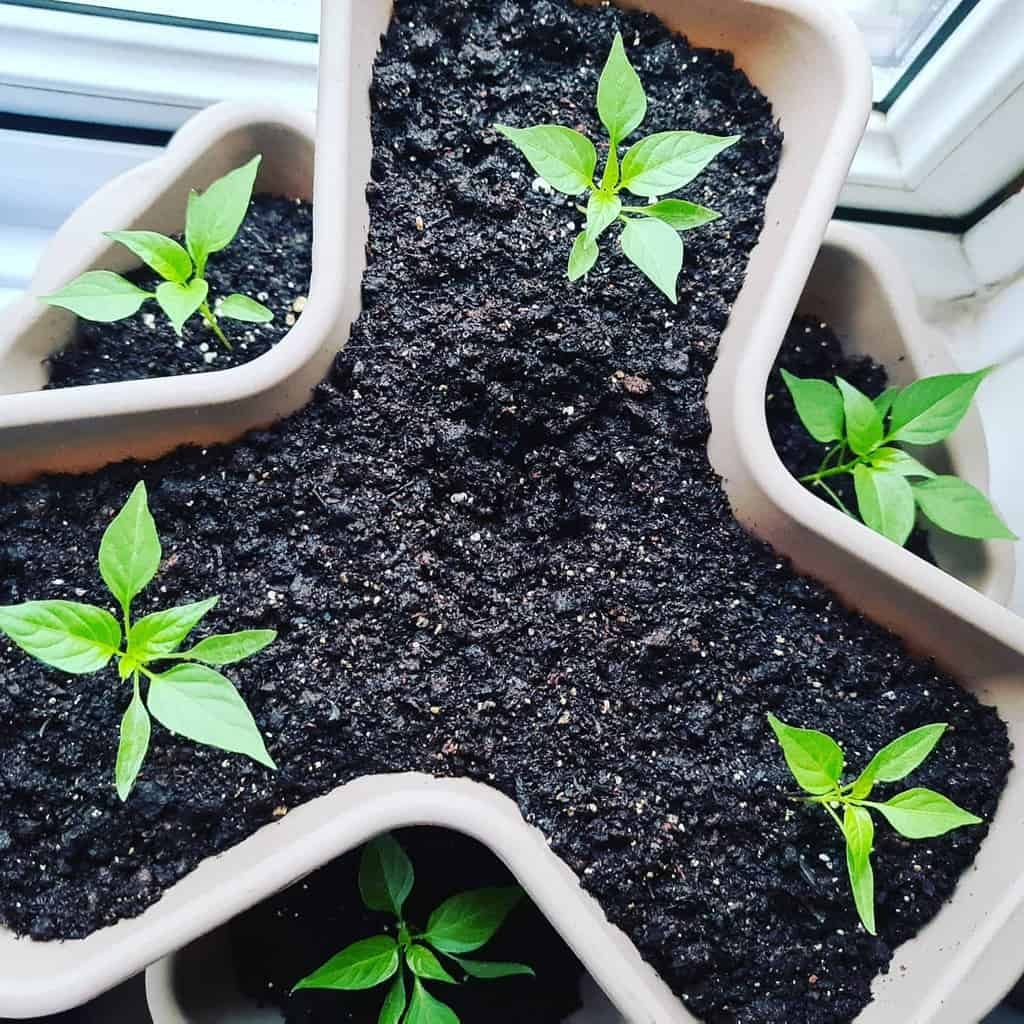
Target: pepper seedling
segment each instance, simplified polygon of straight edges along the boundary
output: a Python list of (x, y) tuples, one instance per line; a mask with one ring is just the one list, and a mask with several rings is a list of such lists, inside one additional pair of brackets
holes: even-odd
[[(358, 884), (366, 908), (392, 915), (396, 919), (395, 934), (383, 934), (353, 943), (294, 986), (293, 992), (306, 989), (345, 991), (367, 990), (390, 982), (377, 1024), (460, 1024), (455, 1012), (425, 989), (424, 981), (456, 985), (461, 983), (441, 961), (446, 959), (464, 979), (491, 980), (520, 975), (535, 976), (531, 967), (518, 963), (481, 961), (463, 956), (484, 946), (495, 935), (524, 894), (518, 887), (486, 888), (462, 892), (441, 903), (429, 917), (426, 929), (421, 932), (406, 920), (403, 907), (414, 886), (415, 876), (411, 860), (396, 839), (386, 833), (367, 844), (362, 853)], [(405, 975), (411, 976), (411, 992)]]
[(771, 714), (767, 717), (781, 747), (788, 766), (797, 783), (808, 795), (806, 802), (820, 806), (831, 816), (845, 839), (848, 874), (855, 905), (866, 931), (876, 935), (874, 877), (871, 860), (874, 838), (874, 823), (870, 811), (879, 812), (900, 835), (914, 840), (938, 837), (963, 826), (982, 824), (982, 819), (960, 808), (945, 796), (925, 788), (908, 789), (881, 803), (869, 799), (876, 784), (903, 780), (927, 759), (949, 726), (943, 723), (930, 724), (905, 733), (878, 752), (855, 780), (845, 785), (841, 781), (846, 759), (840, 746), (829, 736), (817, 730), (792, 727)]
[[(568, 278), (575, 282), (590, 272), (599, 258), (599, 239), (616, 221), (625, 225), (620, 237), (623, 253), (674, 303), (678, 303), (678, 280), (684, 261), (684, 245), (679, 233), (698, 228), (720, 218), (717, 212), (684, 199), (658, 199), (691, 183), (719, 154), (739, 141), (741, 136), (716, 136), (690, 131), (659, 132), (633, 144), (619, 161), (619, 147), (644, 122), (649, 104), (641, 80), (627, 56), (621, 33), (617, 33), (599, 82), (597, 97), (598, 114), (609, 136), (609, 156), (599, 183), (595, 177), (599, 155), (592, 141), (577, 130), (549, 123), (521, 129), (498, 124), (493, 127), (521, 151), (537, 174), (553, 189), (571, 196), (589, 193), (586, 206), (577, 209), (586, 216), (586, 226), (573, 243), (568, 266)], [(622, 191), (650, 200), (648, 205), (624, 205)]]
[(852, 474), (860, 518), (867, 526), (901, 546), (906, 543), (914, 527), (918, 511), (931, 523), (950, 533), (973, 539), (1018, 539), (996, 512), (986, 496), (974, 486), (953, 475), (938, 475), (898, 445), (930, 446), (943, 441), (960, 425), (978, 388), (993, 368), (986, 368), (970, 374), (950, 374), (923, 378), (904, 388), (891, 387), (874, 400), (838, 376), (834, 384), (824, 380), (799, 378), (782, 369), (781, 374), (803, 426), (815, 440), (828, 446), (818, 470), (800, 478), (802, 482), (822, 491), (845, 513), (856, 518), (828, 482), (832, 478)]
[(110, 271), (88, 271), (55, 293), (39, 297), (42, 302), (65, 308), (86, 320), (107, 323), (133, 317), (147, 301), (154, 299), (167, 316), (179, 338), (187, 321), (197, 313), (226, 348), (233, 348), (218, 322), (221, 317), (243, 322), (263, 324), (273, 321), (275, 315), (266, 306), (243, 294), (233, 293), (211, 307), (206, 273), (209, 256), (226, 249), (236, 237), (247, 214), (261, 160), (259, 155), (213, 183), (203, 194), (191, 190), (187, 203), (185, 245), (160, 233), (148, 231), (105, 231), (105, 236), (125, 246), (163, 279), (153, 292), (144, 290), (122, 276)]
[[(0, 608), (0, 630), (25, 652), (49, 666), (74, 675), (95, 673), (115, 660), (121, 681), (131, 680), (132, 697), (121, 724), (115, 771), (116, 789), (122, 801), (127, 801), (147, 755), (151, 734), (150, 715), (169, 730), (198, 743), (247, 756), (272, 769), (277, 769), (248, 707), (232, 683), (212, 667), (238, 663), (264, 649), (277, 638), (274, 630), (250, 630), (208, 637), (186, 651), (178, 649), (203, 618), (218, 602), (218, 597), (150, 614), (132, 622), (132, 602), (157, 574), (163, 551), (141, 481), (105, 532), (99, 550), (99, 572), (122, 612), (121, 622), (107, 610), (87, 604), (61, 600), (35, 601)], [(157, 672), (154, 664), (178, 661), (174, 666)], [(148, 681), (147, 700), (143, 702), (141, 679)]]

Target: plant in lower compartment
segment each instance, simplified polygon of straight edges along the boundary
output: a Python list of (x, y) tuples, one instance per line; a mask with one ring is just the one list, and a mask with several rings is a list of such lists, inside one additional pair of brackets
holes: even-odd
[(983, 820), (964, 810), (944, 796), (926, 788), (911, 788), (880, 803), (869, 799), (876, 784), (896, 782), (907, 777), (927, 759), (947, 729), (947, 724), (929, 724), (904, 734), (880, 750), (853, 781), (843, 785), (844, 752), (834, 740), (820, 731), (789, 726), (770, 713), (767, 718), (780, 744), (790, 770), (800, 787), (809, 795), (805, 801), (822, 807), (833, 819), (845, 838), (848, 874), (857, 911), (866, 930), (875, 935), (874, 876), (870, 858), (874, 839), (874, 823), (870, 811), (880, 813), (901, 836), (916, 840), (938, 837), (963, 826), (980, 824)]
[[(414, 868), (402, 847), (391, 835), (382, 835), (365, 846), (359, 872), (359, 889), (366, 908), (392, 915), (395, 919), (394, 935), (383, 934), (354, 943), (296, 984), (293, 990), (322, 989), (341, 991), (367, 990), (390, 982), (377, 1024), (460, 1024), (455, 1012), (425, 989), (424, 982), (459, 984), (451, 969), (467, 978), (489, 980), (520, 975), (535, 976), (531, 967), (517, 963), (493, 962), (466, 958), (464, 954), (478, 950), (492, 939), (523, 895), (519, 887), (487, 888), (462, 892), (446, 900), (430, 914), (426, 928), (421, 931), (406, 920), (403, 907), (414, 886)], [(443, 965), (442, 959), (450, 962), (450, 968)], [(411, 991), (407, 984), (407, 973), (411, 981)]]
[[(706, 225), (721, 216), (714, 211), (684, 199), (657, 199), (691, 183), (721, 152), (739, 142), (740, 136), (721, 137), (689, 131), (662, 131), (636, 142), (619, 161), (619, 146), (640, 126), (647, 114), (648, 101), (640, 78), (628, 59), (621, 35), (617, 33), (600, 79), (597, 97), (598, 113), (610, 139), (608, 159), (599, 182), (595, 178), (598, 156), (594, 144), (580, 132), (560, 125), (544, 124), (522, 129), (497, 124), (494, 128), (517, 146), (535, 170), (552, 188), (572, 196), (589, 193), (586, 207), (577, 207), (586, 217), (586, 227), (575, 240), (569, 259), (568, 276), (573, 282), (589, 273), (599, 258), (598, 242), (604, 232), (617, 221), (625, 225), (619, 239), (624, 253), (673, 303), (677, 302), (677, 281), (684, 262), (684, 246), (679, 233)], [(650, 200), (648, 205), (624, 205), (622, 191)]]
[[(115, 660), (121, 681), (131, 681), (132, 698), (122, 720), (115, 772), (116, 786), (121, 800), (127, 800), (147, 754), (151, 732), (150, 714), (168, 729), (198, 743), (245, 755), (271, 768), (276, 768), (250, 711), (232, 683), (212, 667), (235, 664), (261, 651), (277, 638), (273, 630), (250, 630), (207, 637), (186, 651), (178, 648), (219, 599), (215, 598), (149, 614), (132, 622), (132, 602), (157, 573), (163, 553), (142, 482), (138, 484), (103, 536), (99, 552), (99, 572), (123, 613), (121, 623), (107, 610), (87, 604), (61, 600), (29, 602), (0, 608), (0, 630), (22, 649), (45, 664), (75, 675), (98, 672)], [(147, 700), (142, 699), (142, 678), (148, 682)], [(157, 672), (156, 663), (177, 663)]]
[(903, 546), (914, 528), (918, 511), (931, 523), (953, 534), (976, 539), (1017, 539), (997, 514), (988, 499), (973, 486), (953, 475), (938, 475), (898, 445), (929, 446), (941, 442), (953, 432), (965, 416), (976, 391), (992, 368), (973, 373), (941, 375), (919, 380), (904, 388), (890, 387), (874, 401), (840, 377), (833, 384), (823, 380), (799, 378), (782, 369), (781, 373), (803, 425), (815, 440), (828, 446), (818, 469), (800, 480), (826, 494), (845, 514), (854, 515), (827, 481), (851, 474), (861, 520), (873, 530)]
[(260, 155), (214, 182), (204, 193), (190, 192), (186, 214), (185, 245), (152, 231), (107, 231), (105, 236), (125, 246), (164, 280), (153, 292), (146, 291), (120, 275), (109, 271), (88, 271), (58, 291), (39, 298), (47, 304), (62, 307), (87, 320), (108, 323), (134, 316), (148, 300), (155, 300), (171, 322), (176, 333), (181, 336), (184, 324), (197, 313), (226, 348), (232, 348), (219, 323), (219, 317), (251, 323), (270, 323), (275, 316), (266, 306), (243, 294), (230, 294), (211, 307), (206, 273), (209, 256), (225, 249), (235, 238), (247, 214), (261, 160)]

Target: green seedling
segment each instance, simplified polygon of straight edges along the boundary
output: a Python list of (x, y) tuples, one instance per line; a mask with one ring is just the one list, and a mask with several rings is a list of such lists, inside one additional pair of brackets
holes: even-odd
[(488, 888), (463, 892), (446, 900), (430, 914), (426, 928), (421, 931), (405, 920), (404, 905), (414, 886), (414, 869), (402, 846), (390, 835), (381, 835), (363, 849), (359, 875), (359, 888), (365, 907), (394, 916), (394, 934), (382, 934), (352, 944), (295, 985), (293, 990), (322, 989), (341, 991), (367, 990), (390, 982), (377, 1024), (459, 1024), (459, 1019), (451, 1008), (433, 996), (425, 987), (426, 981), (457, 985), (469, 979), (490, 980), (520, 975), (534, 976), (534, 971), (524, 964), (475, 960), (463, 955), (479, 950), (495, 935), (524, 894), (518, 887)]
[(203, 193), (189, 192), (186, 216), (185, 245), (152, 231), (106, 231), (105, 236), (125, 246), (164, 280), (153, 292), (146, 291), (120, 275), (109, 271), (88, 271), (55, 293), (39, 297), (47, 304), (62, 307), (87, 320), (108, 323), (136, 315), (146, 301), (155, 300), (180, 337), (185, 323), (197, 313), (226, 348), (233, 347), (220, 326), (219, 317), (257, 324), (270, 323), (275, 316), (266, 306), (243, 294), (230, 294), (212, 308), (206, 274), (208, 257), (227, 248), (235, 238), (247, 214), (261, 160), (260, 155), (216, 181)]
[[(217, 597), (144, 616), (132, 622), (131, 604), (158, 572), (163, 553), (143, 483), (138, 484), (103, 536), (99, 552), (99, 571), (121, 611), (121, 622), (107, 610), (87, 604), (61, 600), (29, 602), (0, 608), (0, 630), (25, 652), (49, 666), (74, 675), (95, 673), (115, 661), (121, 682), (130, 681), (133, 694), (121, 725), (115, 772), (116, 789), (122, 801), (127, 801), (147, 755), (151, 733), (150, 715), (169, 730), (198, 743), (249, 756), (267, 767), (276, 768), (250, 711), (232, 683), (212, 667), (235, 664), (261, 651), (277, 638), (273, 630), (251, 630), (207, 637), (186, 651), (178, 648), (218, 601)], [(148, 682), (147, 698), (144, 703), (141, 680)], [(156, 663), (176, 663), (157, 671)]]
[(874, 837), (873, 811), (882, 815), (901, 836), (916, 840), (934, 838), (964, 826), (981, 824), (983, 820), (964, 810), (944, 796), (923, 787), (906, 790), (881, 803), (869, 799), (876, 784), (896, 782), (907, 777), (927, 759), (947, 729), (947, 724), (930, 724), (908, 732), (881, 749), (854, 781), (843, 785), (844, 752), (832, 738), (819, 731), (788, 726), (770, 713), (767, 718), (782, 748), (789, 769), (802, 790), (809, 794), (805, 801), (823, 808), (833, 819), (845, 839), (848, 874), (856, 908), (866, 931), (876, 935), (874, 877), (871, 859)]
[[(494, 128), (518, 147), (538, 175), (552, 188), (574, 197), (588, 192), (588, 204), (577, 209), (586, 216), (586, 229), (575, 239), (569, 259), (568, 276), (573, 282), (591, 272), (599, 257), (599, 239), (616, 221), (624, 225), (620, 238), (623, 253), (674, 303), (678, 302), (677, 285), (684, 259), (684, 245), (679, 233), (698, 228), (720, 218), (717, 212), (683, 199), (657, 199), (680, 189), (694, 180), (721, 152), (739, 142), (740, 136), (721, 137), (689, 131), (660, 132), (638, 141), (627, 150), (620, 163), (619, 146), (644, 122), (649, 104), (642, 83), (627, 56), (621, 34), (617, 33), (599, 83), (597, 101), (599, 116), (609, 136), (610, 146), (607, 162), (599, 183), (595, 177), (599, 155), (593, 143), (580, 132), (558, 125), (544, 124), (522, 129), (495, 124)], [(648, 199), (648, 205), (624, 205), (622, 191)]]
[(823, 380), (799, 378), (782, 369), (781, 375), (792, 397), (801, 422), (812, 438), (828, 447), (818, 469), (800, 480), (823, 493), (848, 515), (854, 515), (830, 485), (830, 479), (852, 474), (860, 518), (866, 525), (901, 546), (906, 543), (915, 525), (919, 511), (928, 522), (952, 534), (975, 539), (1017, 539), (979, 489), (953, 475), (938, 475), (898, 445), (929, 446), (943, 441), (960, 425), (977, 390), (992, 368), (973, 373), (941, 375), (919, 380), (904, 388), (890, 387), (874, 401), (840, 377), (833, 384)]

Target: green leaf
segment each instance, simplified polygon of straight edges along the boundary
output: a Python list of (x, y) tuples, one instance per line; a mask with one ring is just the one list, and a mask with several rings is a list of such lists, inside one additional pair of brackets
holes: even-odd
[(867, 455), (881, 444), (883, 436), (883, 421), (873, 402), (862, 392), (841, 378), (837, 377), (836, 384), (843, 398), (847, 440), (854, 453), (858, 455)]
[(233, 241), (247, 214), (262, 156), (256, 156), (245, 165), (229, 173), (211, 185), (205, 193), (190, 192), (186, 220), (186, 245), (200, 276), (204, 275), (208, 256), (224, 249)]
[(947, 724), (937, 723), (920, 727), (901, 736), (884, 747), (876, 754), (856, 782), (851, 794), (856, 799), (863, 799), (868, 795), (876, 782), (891, 782), (903, 779), (918, 767), (930, 754), (947, 729)]
[(106, 237), (123, 245), (163, 278), (168, 281), (183, 283), (187, 282), (194, 272), (192, 261), (186, 250), (175, 240), (161, 234), (149, 231), (112, 231), (104, 233)]
[(238, 663), (258, 653), (276, 640), (278, 633), (273, 630), (248, 630), (229, 634), (217, 635), (205, 638), (188, 651), (182, 652), (179, 657), (211, 665), (222, 666)]
[(882, 447), (872, 452), (869, 458), (870, 465), (877, 471), (895, 474), (906, 477), (934, 477), (935, 473), (927, 467), (904, 451), (893, 447)]
[(622, 162), (622, 186), (634, 194), (646, 197), (663, 196), (680, 189), (699, 175), (721, 152), (737, 143), (741, 136), (721, 137), (686, 131), (670, 131), (655, 134), (637, 143), (628, 150)]
[(102, 578), (127, 615), (131, 602), (152, 579), (158, 571), (162, 555), (162, 550), (153, 518), (149, 510), (145, 483), (139, 482), (126, 503), (105, 532), (99, 549), (99, 567)]
[(218, 603), (219, 598), (215, 597), (203, 601), (150, 614), (134, 623), (129, 631), (128, 644), (128, 654), (140, 663), (144, 664), (175, 651), (200, 621)]
[(219, 316), (243, 322), (262, 324), (269, 323), (275, 319), (272, 311), (262, 304), (242, 294), (234, 293), (226, 297), (219, 306), (217, 312)]
[(414, 870), (411, 862), (400, 844), (389, 834), (382, 834), (366, 844), (362, 853), (358, 883), (364, 904), (371, 910), (392, 913), (401, 920), (403, 906), (414, 885)]
[(916, 517), (914, 495), (907, 478), (894, 473), (876, 470), (865, 464), (860, 464), (854, 467), (853, 474), (859, 512), (863, 522), (873, 530), (900, 546), (904, 545), (912, 532)]
[(273, 770), (277, 767), (267, 751), (258, 727), (243, 699), (231, 682), (212, 668), (194, 664), (180, 664), (163, 673), (152, 677), (148, 698), (149, 712), (168, 729), (193, 741), (227, 751), (246, 755)]
[(617, 32), (599, 82), (597, 98), (599, 116), (611, 139), (613, 146), (625, 139), (640, 126), (646, 116), (648, 103), (643, 86), (626, 53), (621, 33)]
[(151, 732), (150, 717), (141, 699), (137, 677), (133, 682), (133, 697), (122, 719), (115, 771), (115, 779), (118, 795), (123, 803), (127, 800), (134, 786), (148, 751)]
[(536, 977), (535, 971), (530, 967), (524, 964), (503, 962), (486, 962), (453, 957), (466, 974), (477, 979), (490, 980), (522, 975)]
[(315, 971), (298, 982), (291, 991), (318, 989), (356, 991), (371, 989), (394, 976), (398, 970), (400, 961), (398, 944), (391, 936), (380, 935), (354, 943), (332, 958)]
[(132, 316), (138, 312), (144, 302), (154, 296), (117, 274), (107, 271), (88, 271), (58, 291), (39, 298), (42, 302), (67, 309), (86, 320), (97, 322), (112, 322)]
[(622, 234), (621, 243), (625, 254), (673, 303), (677, 303), (677, 281), (683, 265), (684, 249), (680, 236), (670, 227), (660, 220), (629, 220)]
[(589, 273), (598, 260), (599, 254), (599, 249), (596, 243), (591, 240), (586, 230), (578, 235), (573, 245), (570, 255), (568, 269), (568, 278), (574, 282)]
[(569, 195), (576, 195), (592, 187), (597, 161), (596, 149), (591, 141), (577, 131), (557, 125), (538, 125), (524, 130), (496, 124), (494, 129), (507, 138), (520, 149), (537, 174), (553, 188)]
[(847, 805), (844, 812), (843, 831), (845, 836), (848, 873), (856, 907), (861, 920), (866, 930), (873, 935), (877, 934), (875, 919), (873, 870), (870, 859), (874, 838), (874, 824), (869, 813), (861, 807)]
[(600, 190), (594, 190), (591, 194), (588, 202), (586, 232), (591, 241), (596, 243), (605, 230), (617, 220), (622, 208), (622, 203), (619, 197)]
[(715, 211), (700, 205), (680, 199), (667, 199), (648, 206), (629, 207), (628, 212), (654, 218), (662, 221), (677, 231), (686, 231), (700, 227), (719, 219), (721, 215)]
[(787, 763), (798, 784), (806, 791), (814, 795), (820, 795), (830, 792), (839, 781), (844, 763), (844, 754), (832, 738), (819, 731), (789, 726), (770, 713), (768, 720), (781, 746)]
[(477, 889), (458, 894), (445, 901), (430, 916), (427, 929), (421, 938), (443, 952), (455, 954), (474, 951), (490, 940), (502, 925), (510, 912), (522, 899), (523, 893), (519, 887)]
[(121, 629), (116, 619), (108, 611), (89, 605), (66, 601), (38, 601), (0, 608), (0, 628), (18, 647), (45, 664), (72, 674), (86, 674), (104, 669), (121, 645)]
[(156, 296), (159, 305), (171, 321), (175, 331), (180, 337), (185, 322), (198, 311), (200, 306), (205, 302), (209, 291), (208, 283), (201, 279), (195, 279), (188, 285), (166, 282), (157, 287)]
[(970, 484), (954, 476), (939, 476), (913, 484), (913, 493), (917, 504), (925, 516), (937, 526), (953, 534), (974, 539), (995, 539), (1016, 540), (1017, 536), (1007, 527), (984, 494)]
[(399, 1024), (406, 1008), (407, 1000), (404, 978), (400, 972), (390, 987), (378, 1019), (378, 1024)]
[(873, 401), (880, 415), (884, 419), (891, 409), (896, 397), (901, 393), (901, 387), (889, 386), (877, 397)]
[(415, 978), (413, 982), (413, 990), (408, 1012), (404, 1024), (460, 1024), (458, 1016), (449, 1007), (432, 996), (423, 986), (419, 979)]
[(925, 788), (915, 788), (899, 794), (884, 803), (866, 803), (881, 812), (897, 832), (910, 839), (923, 839), (937, 837), (963, 826), (981, 824), (982, 819), (962, 809), (945, 796)]
[(799, 378), (782, 368), (781, 376), (792, 398), (799, 417), (810, 435), (819, 442), (826, 443), (843, 438), (845, 418), (842, 393), (834, 386), (825, 380)]
[(416, 976), (425, 980), (434, 980), (452, 984), (459, 984), (443, 967), (433, 952), (423, 946), (414, 944), (407, 950), (407, 960), (409, 967)]
[(992, 371), (991, 367), (969, 374), (952, 374), (935, 376), (917, 381), (905, 388), (896, 398), (893, 404), (889, 431), (891, 439), (919, 445), (930, 445), (942, 440), (954, 431), (966, 414), (981, 383)]

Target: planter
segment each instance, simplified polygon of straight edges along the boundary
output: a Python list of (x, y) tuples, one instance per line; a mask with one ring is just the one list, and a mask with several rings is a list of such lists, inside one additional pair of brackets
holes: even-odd
[[(35, 297), (57, 288), (88, 269), (127, 271), (140, 265), (130, 252), (102, 237), (103, 230), (141, 228), (173, 234), (182, 231), (184, 204), (190, 188), (202, 188), (260, 152), (264, 157), (255, 191), (313, 200), (313, 117), (276, 108), (224, 103), (200, 113), (178, 132), (164, 154), (109, 183), (71, 216), (45, 251), (25, 297), (7, 310), (0, 338), (0, 482), (23, 481), (44, 472), (85, 472), (124, 458), (154, 458), (183, 443), (205, 445), (234, 439), (248, 430), (264, 426), (304, 405), (344, 339), (358, 303), (357, 283), (362, 253), (337, 243), (345, 234), (346, 204), (326, 197), (314, 207), (313, 287), (301, 319), (273, 349), (249, 363), (229, 369), (178, 377), (99, 384), (56, 391), (39, 391), (46, 381), (45, 357), (73, 343), (77, 321), (71, 313), (42, 305)], [(345, 103), (338, 89), (332, 103)]]

